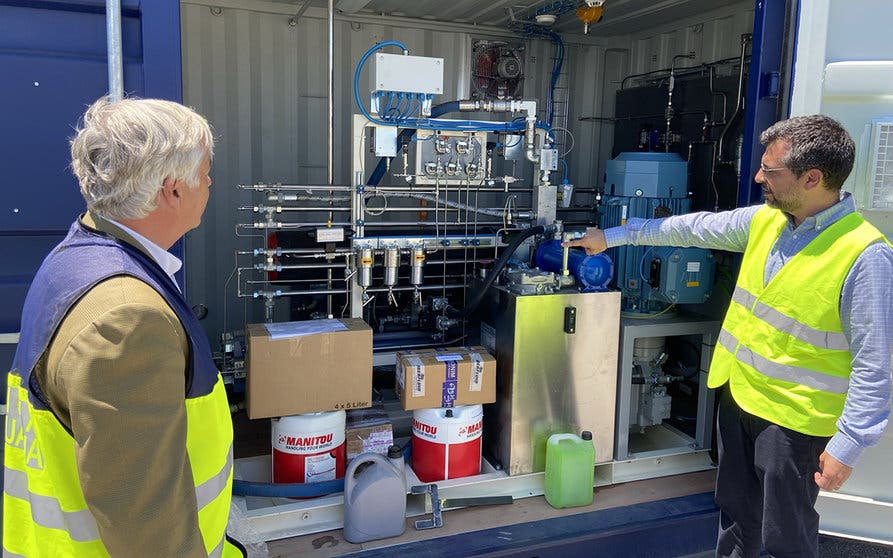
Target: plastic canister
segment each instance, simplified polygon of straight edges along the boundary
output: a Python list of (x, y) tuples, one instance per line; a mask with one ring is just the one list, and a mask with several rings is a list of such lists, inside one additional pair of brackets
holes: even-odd
[(412, 451), (412, 468), (422, 482), (431, 482), (480, 474), (483, 409), (481, 405), (469, 405), (450, 408), (422, 409), (413, 412)]
[[(585, 289), (604, 289), (613, 278), (614, 270), (613, 262), (610, 257), (603, 253), (592, 255), (587, 255), (581, 250), (571, 249), (568, 254), (568, 269)], [(563, 257), (563, 249), (559, 240), (551, 239), (542, 243), (537, 249), (535, 255), (535, 263), (542, 271), (561, 272)]]
[(593, 500), (594, 463), (595, 455), (591, 432), (584, 431), (580, 437), (574, 434), (554, 434), (547, 440), (545, 479), (545, 498), (550, 505), (556, 508), (564, 508), (589, 505)]
[(362, 453), (352, 460), (345, 474), (344, 497), (344, 539), (352, 543), (359, 543), (401, 535), (405, 529), (406, 498), (405, 475), (402, 450), (396, 446), (389, 446), (387, 457), (372, 452)]
[(345, 411), (335, 411), (288, 416), (272, 420), (272, 474), (274, 483), (294, 483), (317, 482), (333, 480), (344, 477), (346, 461), (345, 429), (346, 415)]

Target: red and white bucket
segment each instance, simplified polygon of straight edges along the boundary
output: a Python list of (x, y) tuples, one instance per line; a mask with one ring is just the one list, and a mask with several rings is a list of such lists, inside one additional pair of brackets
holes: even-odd
[(412, 453), (412, 468), (422, 482), (432, 482), (480, 474), (483, 411), (481, 404), (448, 408), (426, 409), (413, 411)]
[(272, 474), (274, 483), (306, 483), (328, 481), (344, 477), (346, 463), (345, 425), (346, 414), (344, 410), (288, 416), (272, 420)]

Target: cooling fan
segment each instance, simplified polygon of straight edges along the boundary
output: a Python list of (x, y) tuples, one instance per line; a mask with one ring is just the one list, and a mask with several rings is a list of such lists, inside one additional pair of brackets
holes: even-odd
[(491, 41), (476, 41), (473, 48), (472, 85), (471, 97), (477, 99), (510, 99), (521, 98), (521, 85), (524, 78), (523, 60), (520, 54), (523, 47), (517, 47), (505, 42)]

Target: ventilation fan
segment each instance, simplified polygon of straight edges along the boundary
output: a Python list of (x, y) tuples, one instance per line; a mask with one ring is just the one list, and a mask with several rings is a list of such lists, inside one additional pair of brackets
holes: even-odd
[(510, 99), (521, 98), (521, 85), (524, 78), (523, 63), (520, 53), (524, 48), (497, 41), (476, 41), (473, 46), (472, 85), (471, 97), (477, 99)]

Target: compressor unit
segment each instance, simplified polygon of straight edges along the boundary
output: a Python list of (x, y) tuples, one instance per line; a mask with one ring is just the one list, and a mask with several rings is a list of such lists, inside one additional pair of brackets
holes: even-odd
[[(707, 250), (696, 248), (637, 246), (613, 247), (608, 252), (615, 264), (615, 287), (622, 292), (622, 310), (628, 313), (651, 314), (663, 312), (673, 305), (705, 302), (710, 294), (714, 278), (715, 267), (712, 254)], [(602, 200), (600, 227), (607, 228), (624, 225), (631, 218), (653, 219), (688, 213), (691, 207), (687, 186), (687, 163), (676, 153), (636, 152), (624, 152), (606, 163), (605, 195)]]

